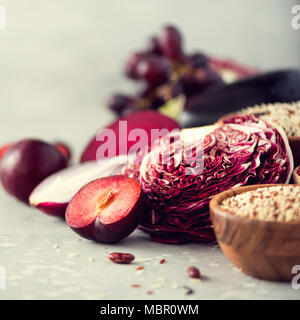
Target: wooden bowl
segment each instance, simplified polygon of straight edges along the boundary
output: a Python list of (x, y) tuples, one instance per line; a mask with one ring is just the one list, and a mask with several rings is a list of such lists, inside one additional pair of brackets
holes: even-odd
[[(300, 137), (290, 136), (288, 136), (288, 139), (289, 143), (292, 153), (294, 161), (294, 164), (295, 166), (300, 165)], [(218, 120), (218, 123), (221, 123), (225, 120), (232, 117), (239, 115), (238, 113), (231, 113), (226, 115), (225, 115)]]
[(289, 281), (296, 275), (291, 273), (293, 265), (300, 265), (300, 222), (272, 222), (240, 217), (232, 214), (220, 207), (220, 203), (225, 199), (241, 193), (259, 188), (274, 186), (274, 184), (267, 184), (265, 185), (255, 185), (236, 188), (220, 193), (213, 197), (210, 203), (210, 213), (216, 237), (222, 250), (232, 263), (246, 274), (261, 279), (279, 281)]
[(293, 177), (294, 183), (300, 185), (300, 174), (299, 176), (298, 172), (300, 169), (300, 165), (294, 169), (293, 173)]
[(300, 137), (290, 136), (288, 138), (290, 146), (293, 156), (294, 161), (294, 165), (296, 166), (300, 165)]

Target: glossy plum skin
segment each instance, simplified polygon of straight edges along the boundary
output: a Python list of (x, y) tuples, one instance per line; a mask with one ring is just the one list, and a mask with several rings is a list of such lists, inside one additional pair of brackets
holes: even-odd
[(60, 141), (55, 141), (57, 142), (54, 142), (55, 147), (58, 149), (61, 154), (65, 157), (67, 162), (69, 162), (72, 156), (71, 148), (65, 143)]
[(3, 146), (0, 148), (0, 160), (2, 159), (7, 151), (12, 145), (13, 144), (7, 144)]
[(183, 54), (182, 47), (182, 39), (181, 35), (179, 31), (176, 27), (169, 25), (165, 26), (158, 40), (160, 48), (164, 54), (166, 56), (170, 58), (170, 59), (179, 60), (181, 59)]
[(129, 235), (136, 229), (139, 223), (139, 218), (142, 207), (142, 202), (143, 201), (139, 200), (134, 208), (131, 213), (124, 218), (112, 224), (105, 224), (101, 223), (99, 219), (95, 219), (92, 223), (84, 227), (80, 228), (75, 228), (71, 227), (72, 230), (82, 237), (89, 240), (93, 240), (97, 242), (106, 243), (116, 243), (127, 237)]
[(67, 163), (65, 158), (58, 150), (55, 146), (39, 140), (26, 139), (14, 144), (5, 154), (1, 161), (0, 174), (2, 185), (7, 192), (22, 202), (28, 203), (30, 193), (42, 180), (51, 174), (66, 167)]
[[(135, 230), (139, 224), (141, 215), (144, 210), (146, 210), (144, 198), (140, 186), (136, 180), (120, 175), (97, 179), (89, 183), (78, 191), (68, 205), (66, 212), (66, 221), (72, 230), (84, 238), (104, 243), (115, 243), (125, 238)], [(108, 222), (101, 218), (101, 214), (99, 215), (94, 212), (97, 204), (94, 200), (89, 204), (90, 199), (94, 198), (94, 185), (101, 181), (112, 181), (117, 190), (121, 184), (134, 184), (137, 191), (135, 195), (130, 194), (129, 197), (129, 204), (124, 203), (122, 209), (125, 213), (127, 206), (131, 207), (129, 211), (118, 219)], [(87, 204), (84, 206), (85, 214), (90, 215), (92, 212), (92, 217), (87, 224), (82, 224), (80, 218), (82, 208), (78, 207), (78, 203), (82, 203), (84, 200)], [(109, 215), (113, 217), (118, 214), (112, 208)], [(127, 192), (120, 187), (121, 192)], [(80, 226), (77, 227), (78, 221), (79, 221)]]

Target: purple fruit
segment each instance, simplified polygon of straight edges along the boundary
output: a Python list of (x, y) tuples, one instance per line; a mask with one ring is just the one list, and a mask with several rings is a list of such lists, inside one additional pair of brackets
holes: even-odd
[(217, 73), (210, 69), (198, 69), (196, 73), (194, 75), (186, 76), (184, 77), (182, 81), (183, 85), (183, 90), (186, 96), (189, 97), (196, 95), (201, 94), (207, 90), (216, 87), (218, 87), (224, 84), (223, 80), (222, 79)]
[(66, 167), (67, 163), (66, 159), (54, 145), (43, 142), (44, 141), (27, 139), (28, 140), (23, 140), (13, 145), (5, 154), (1, 162), (1, 168), (0, 172), (2, 185), (7, 192), (21, 201), (28, 203), (30, 193), (40, 182), (51, 174)]
[(162, 31), (162, 32), (158, 40), (159, 42), (160, 47), (164, 55), (168, 57), (173, 60), (181, 60), (183, 56), (182, 45), (182, 38), (180, 33), (176, 27), (172, 26), (166, 26)]
[(162, 53), (161, 49), (160, 48), (159, 42), (157, 37), (153, 37), (151, 38), (150, 39), (148, 45), (147, 51), (151, 53), (153, 53), (157, 55), (161, 55)]
[(91, 161), (61, 170), (49, 176), (36, 186), (30, 195), (29, 200), (30, 205), (39, 209), (46, 214), (58, 217), (64, 217), (66, 208), (71, 199), (81, 187), (95, 179), (116, 174), (120, 174), (123, 165), (118, 157), (114, 157), (106, 160), (104, 159), (99, 163), (95, 161)]
[(164, 57), (157, 56), (153, 55), (148, 55), (150, 56), (143, 59), (141, 59), (137, 66), (136, 73), (138, 77), (139, 78), (151, 84), (161, 84), (163, 83), (167, 80), (170, 73), (171, 67), (169, 61)]
[(115, 94), (109, 99), (108, 104), (109, 108), (113, 111), (119, 115), (121, 115), (130, 104), (131, 103), (131, 99), (127, 96), (122, 94)]
[(188, 57), (188, 63), (194, 68), (205, 68), (207, 67), (209, 63), (209, 59), (205, 54), (199, 53), (194, 53)]
[(120, 175), (115, 175), (94, 180), (83, 187), (74, 195), (67, 208), (66, 213), (66, 220), (71, 229), (83, 237), (88, 239), (106, 243), (115, 243), (125, 238), (135, 230), (139, 223), (140, 217), (146, 211), (146, 207), (140, 185), (136, 180)]
[(72, 156), (72, 152), (70, 147), (65, 143), (61, 141), (57, 141), (53, 143), (55, 144), (54, 145), (65, 158), (67, 162), (68, 164)]
[(138, 79), (139, 78), (137, 74), (137, 67), (140, 61), (146, 57), (148, 56), (148, 54), (144, 52), (137, 52), (133, 54), (132, 54), (129, 59), (126, 63), (125, 70), (125, 74), (130, 78), (134, 79)]

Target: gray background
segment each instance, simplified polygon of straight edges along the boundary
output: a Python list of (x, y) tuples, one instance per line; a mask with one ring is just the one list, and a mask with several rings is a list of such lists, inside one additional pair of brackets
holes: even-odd
[[(100, 127), (112, 120), (113, 116), (106, 110), (105, 101), (113, 91), (131, 91), (134, 86), (122, 76), (123, 65), (130, 52), (144, 47), (147, 38), (167, 22), (177, 24), (184, 33), (187, 52), (198, 49), (221, 56), (234, 58), (240, 62), (267, 70), (278, 68), (300, 66), (300, 32), (291, 28), (291, 8), (297, 1), (264, 0), (246, 1), (194, 1), (154, 0), (150, 1), (132, 0), (128, 1), (70, 0), (0, 0), (0, 4), (6, 7), (8, 28), (0, 33), (0, 144), (28, 137), (39, 137), (50, 141), (60, 138), (72, 144), (76, 160), (90, 136)], [(62, 222), (22, 205), (0, 190), (0, 264), (6, 267), (6, 290), (0, 290), (0, 298), (54, 298), (122, 299), (153, 298), (240, 299), (253, 298), (298, 299), (300, 291), (295, 290), (288, 284), (269, 283), (249, 278), (236, 271), (217, 248), (195, 244), (180, 246), (161, 245), (149, 242), (144, 234), (138, 232), (117, 246), (105, 246), (78, 239)], [(111, 251), (125, 250), (147, 259), (130, 266), (117, 266), (106, 260), (104, 255)], [(186, 279), (185, 268), (192, 264), (196, 264), (209, 279), (200, 283)], [(186, 296), (182, 284), (189, 284), (195, 291), (194, 295)], [(139, 265), (145, 265), (144, 274), (136, 274), (135, 267)], [(158, 262), (161, 257), (167, 258), (167, 263), (159, 266)], [(142, 288), (134, 289), (129, 286), (133, 283), (140, 283)], [(147, 296), (146, 290), (154, 290), (154, 296)], [(60, 245), (60, 251), (52, 247), (56, 243)], [(96, 260), (89, 263), (88, 257)]]

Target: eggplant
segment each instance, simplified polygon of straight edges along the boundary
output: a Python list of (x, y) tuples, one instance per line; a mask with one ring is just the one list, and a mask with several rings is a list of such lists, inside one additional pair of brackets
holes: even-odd
[(233, 83), (216, 87), (206, 91), (206, 92), (192, 97), (187, 100), (185, 108), (181, 115), (180, 123), (183, 128), (194, 127), (210, 124), (216, 122), (219, 118), (228, 113), (233, 113), (238, 111), (243, 108), (256, 105), (256, 104), (282, 102), (292, 102), (300, 100), (300, 69), (289, 69), (263, 73), (240, 80)]

